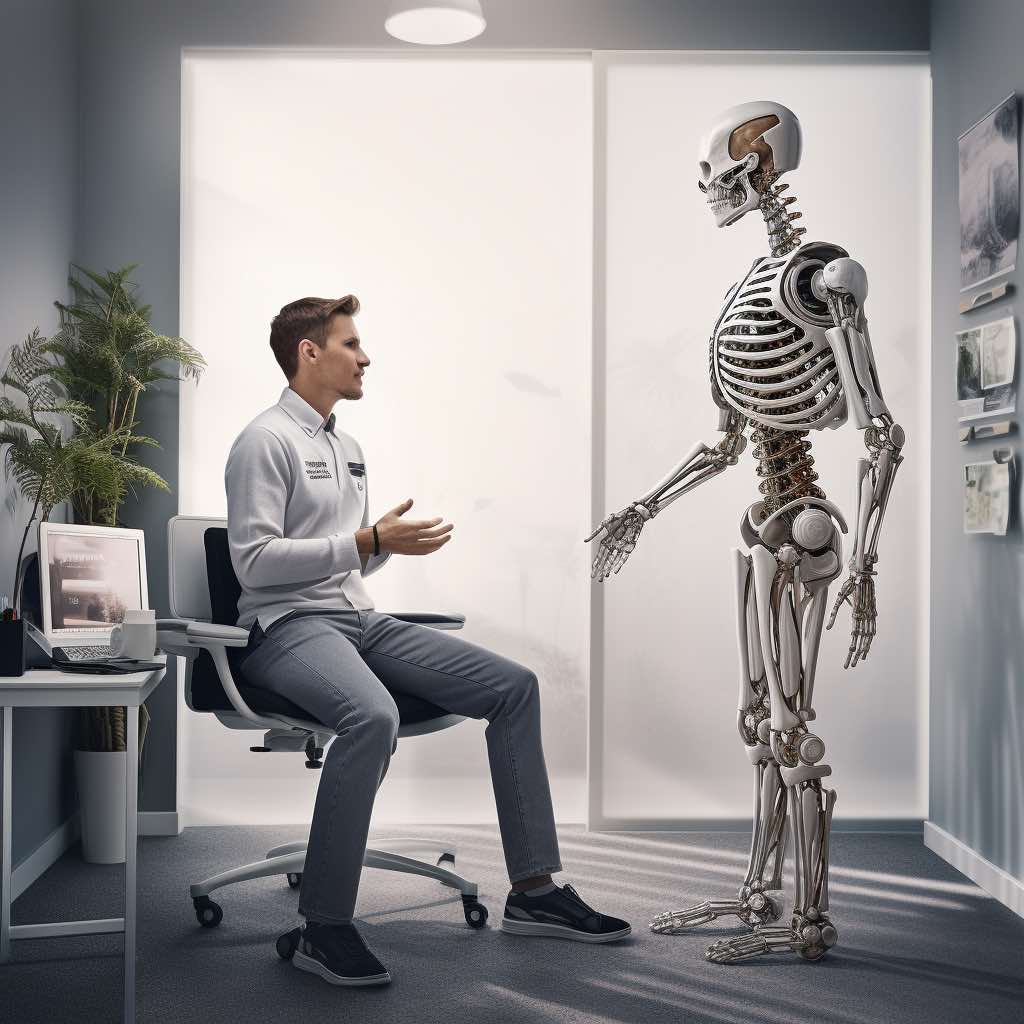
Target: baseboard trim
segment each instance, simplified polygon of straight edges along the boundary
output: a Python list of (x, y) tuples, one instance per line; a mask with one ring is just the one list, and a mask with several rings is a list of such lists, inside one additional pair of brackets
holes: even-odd
[(138, 812), (138, 833), (139, 837), (148, 836), (179, 836), (182, 830), (179, 820), (179, 814), (175, 811), (168, 812)]
[[(652, 820), (635, 820), (609, 817), (589, 822), (589, 830), (596, 832), (733, 832), (749, 834), (751, 829), (750, 818), (701, 818)], [(834, 818), (831, 829), (835, 833), (902, 833), (922, 835), (922, 818)]]
[(80, 813), (76, 811), (63, 824), (59, 826), (30, 854), (11, 871), (12, 903), (23, 893), (55, 863), (73, 845), (80, 839)]
[[(30, 854), (12, 870), (12, 902), (18, 898), (74, 845), (81, 837), (80, 813), (76, 811), (63, 824), (59, 826)], [(138, 836), (175, 836), (181, 833), (178, 812), (139, 812), (138, 817)]]
[(1018, 915), (1024, 918), (1024, 883), (989, 861), (955, 837), (931, 821), (925, 820), (923, 834), (925, 846), (974, 882), (981, 888)]

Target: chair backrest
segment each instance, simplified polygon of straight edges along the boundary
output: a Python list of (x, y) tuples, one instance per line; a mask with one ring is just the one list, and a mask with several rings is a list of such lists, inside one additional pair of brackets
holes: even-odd
[[(231, 563), (227, 535), (227, 520), (222, 518), (175, 516), (168, 522), (169, 607), (174, 617), (235, 625), (238, 617), (237, 604), (241, 589)], [(185, 687), (186, 705), (197, 711), (232, 709), (210, 655), (204, 651), (199, 654), (190, 666)], [(241, 653), (240, 649), (230, 647), (226, 653), (234, 673)]]
[(205, 536), (208, 529), (219, 528), (226, 532), (227, 521), (223, 518), (200, 517), (177, 515), (168, 522), (169, 604), (172, 617), (213, 622), (208, 574)]
[(206, 565), (212, 621), (219, 624), (236, 625), (238, 618), (238, 603), (242, 589), (233, 567), (231, 559), (226, 526), (210, 526), (205, 530), (204, 539)]

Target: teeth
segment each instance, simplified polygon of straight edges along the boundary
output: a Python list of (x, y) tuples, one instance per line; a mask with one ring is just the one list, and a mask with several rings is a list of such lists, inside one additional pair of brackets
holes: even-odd
[(707, 186), (708, 203), (714, 210), (726, 206), (737, 208), (742, 205), (745, 199), (745, 194), (742, 186), (737, 184), (729, 188), (717, 183), (712, 183)]

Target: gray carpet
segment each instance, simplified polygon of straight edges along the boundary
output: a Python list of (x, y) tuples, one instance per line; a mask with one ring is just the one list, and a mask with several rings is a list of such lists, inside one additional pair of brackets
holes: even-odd
[[(458, 897), (427, 879), (367, 870), (357, 911), (362, 933), (393, 974), (393, 984), (382, 989), (337, 989), (277, 958), (275, 936), (296, 924), (296, 896), (282, 879), (263, 879), (218, 891), (225, 919), (215, 930), (198, 927), (187, 892), (190, 882), (264, 855), (275, 844), (305, 838), (299, 828), (189, 828), (180, 837), (142, 839), (138, 867), (138, 1020), (147, 1024), (223, 1021), (395, 1021), (417, 1024), (507, 1021), (608, 1022), (773, 1022), (859, 1024), (980, 1021), (990, 1024), (1024, 1021), (1024, 922), (924, 848), (919, 834), (834, 834), (832, 904), (841, 944), (816, 965), (784, 956), (725, 967), (708, 964), (701, 955), (707, 942), (743, 929), (710, 925), (683, 936), (655, 936), (645, 927), (654, 913), (705, 898), (731, 896), (745, 865), (747, 838), (735, 833), (589, 835), (577, 827), (561, 829), (564, 874), (588, 901), (635, 924), (632, 938), (606, 946), (507, 936), (493, 927), (474, 932), (465, 925)], [(0, 1020), (21, 1023), (66, 1021), (102, 1024), (121, 1020), (121, 940), (117, 935), (14, 942), (14, 962), (0, 966)], [(14, 903), (13, 923), (120, 915), (121, 868), (83, 865), (76, 846)], [(500, 917), (506, 886), (496, 828), (481, 826), (379, 830), (378, 835), (448, 836), (459, 844), (458, 869), (478, 882), (494, 926)]]

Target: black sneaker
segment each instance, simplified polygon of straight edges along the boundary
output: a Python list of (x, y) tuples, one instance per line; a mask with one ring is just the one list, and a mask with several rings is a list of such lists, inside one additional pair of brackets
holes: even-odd
[(388, 984), (391, 979), (387, 970), (365, 944), (354, 925), (350, 924), (335, 925), (307, 922), (303, 927), (292, 961), (295, 967), (318, 975), (331, 984), (342, 986), (366, 986)]
[(598, 913), (585, 903), (571, 885), (567, 884), (543, 895), (532, 896), (512, 890), (508, 895), (500, 930), (512, 934), (557, 937), (592, 943), (608, 942), (623, 938), (631, 933), (631, 927), (626, 921)]

